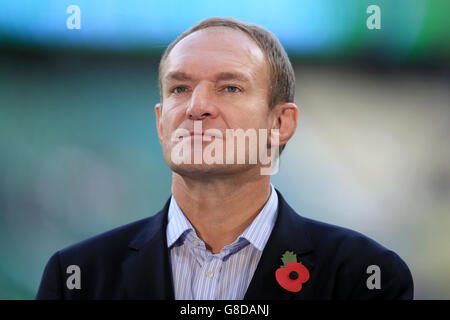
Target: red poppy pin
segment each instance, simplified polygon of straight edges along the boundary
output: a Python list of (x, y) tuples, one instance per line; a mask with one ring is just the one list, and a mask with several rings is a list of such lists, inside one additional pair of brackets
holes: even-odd
[(276, 279), (280, 286), (289, 291), (294, 292), (299, 292), (302, 288), (302, 284), (308, 281), (310, 275), (308, 269), (302, 264), (297, 262), (297, 258), (295, 254), (291, 251), (286, 251), (283, 255), (281, 259), (283, 261), (284, 265), (277, 269), (275, 273)]

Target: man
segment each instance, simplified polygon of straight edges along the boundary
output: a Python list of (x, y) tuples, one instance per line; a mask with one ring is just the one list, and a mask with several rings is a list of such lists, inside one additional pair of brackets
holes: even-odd
[[(272, 170), (278, 155), (297, 128), (298, 110), (294, 103), (294, 72), (285, 51), (273, 35), (260, 27), (229, 19), (212, 18), (201, 22), (181, 35), (168, 47), (161, 60), (159, 72), (161, 102), (155, 106), (158, 133), (165, 159), (172, 171), (172, 195), (160, 212), (155, 215), (94, 237), (55, 253), (47, 264), (37, 296), (40, 299), (413, 299), (413, 281), (408, 267), (395, 253), (357, 232), (302, 217), (293, 210), (270, 182), (270, 175), (261, 173), (267, 162), (236, 161), (234, 155), (243, 150), (245, 159), (249, 159), (253, 151), (269, 145)], [(230, 130), (255, 133), (261, 143), (258, 149), (251, 140), (245, 147), (233, 144), (240, 135), (228, 135)], [(208, 155), (217, 161), (205, 161)]]

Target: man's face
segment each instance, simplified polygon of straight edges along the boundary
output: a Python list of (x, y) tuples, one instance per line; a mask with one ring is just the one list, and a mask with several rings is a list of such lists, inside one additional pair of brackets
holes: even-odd
[[(175, 164), (172, 158), (172, 150), (180, 142), (173, 139), (172, 134), (178, 129), (194, 130), (194, 121), (201, 121), (203, 131), (214, 128), (222, 132), (224, 148), (226, 143), (226, 129), (270, 129), (274, 122), (268, 107), (270, 70), (268, 63), (263, 52), (255, 42), (243, 32), (225, 27), (211, 27), (193, 33), (179, 42), (170, 53), (161, 74), (162, 106), (158, 104), (155, 109), (157, 118), (158, 133), (166, 161), (172, 170), (182, 175), (191, 175), (208, 173), (227, 174), (241, 170), (249, 170), (256, 165), (247, 165), (225, 164)], [(214, 140), (206, 141), (205, 137), (195, 135), (183, 138), (185, 143), (192, 145), (195, 139), (200, 139), (203, 149)]]

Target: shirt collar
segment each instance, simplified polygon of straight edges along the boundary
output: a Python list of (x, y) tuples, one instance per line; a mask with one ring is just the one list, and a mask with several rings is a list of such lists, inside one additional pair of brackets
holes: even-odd
[(244, 231), (240, 237), (247, 239), (250, 243), (260, 251), (263, 251), (264, 248), (272, 231), (277, 217), (278, 203), (278, 197), (275, 189), (271, 183), (271, 193), (269, 198), (264, 207), (248, 227)]
[[(237, 239), (244, 238), (260, 251), (264, 251), (263, 250), (273, 229), (276, 220), (278, 207), (278, 197), (273, 185), (271, 183), (271, 193), (268, 200), (263, 208), (252, 222)], [(169, 248), (178, 240), (183, 241), (187, 233), (194, 229), (177, 204), (175, 199), (172, 195), (168, 211), (168, 224), (166, 232), (167, 236), (167, 244)]]
[(166, 232), (167, 236), (167, 244), (169, 248), (184, 234), (186, 234), (189, 230), (193, 230), (192, 226), (188, 219), (186, 218), (181, 210), (178, 205), (175, 199), (172, 194), (168, 211), (168, 224)]

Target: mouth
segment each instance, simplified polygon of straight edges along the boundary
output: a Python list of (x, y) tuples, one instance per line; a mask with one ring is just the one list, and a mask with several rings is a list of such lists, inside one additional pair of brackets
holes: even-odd
[(204, 139), (205, 137), (209, 137), (208, 139), (214, 138), (216, 139), (220, 139), (223, 137), (209, 133), (206, 131), (189, 131), (189, 134), (186, 133), (184, 134), (179, 135), (178, 138), (188, 138), (186, 137), (195, 138), (200, 138)]
[(191, 131), (189, 132), (190, 136), (202, 136), (202, 137), (206, 135), (205, 132), (206, 131)]

